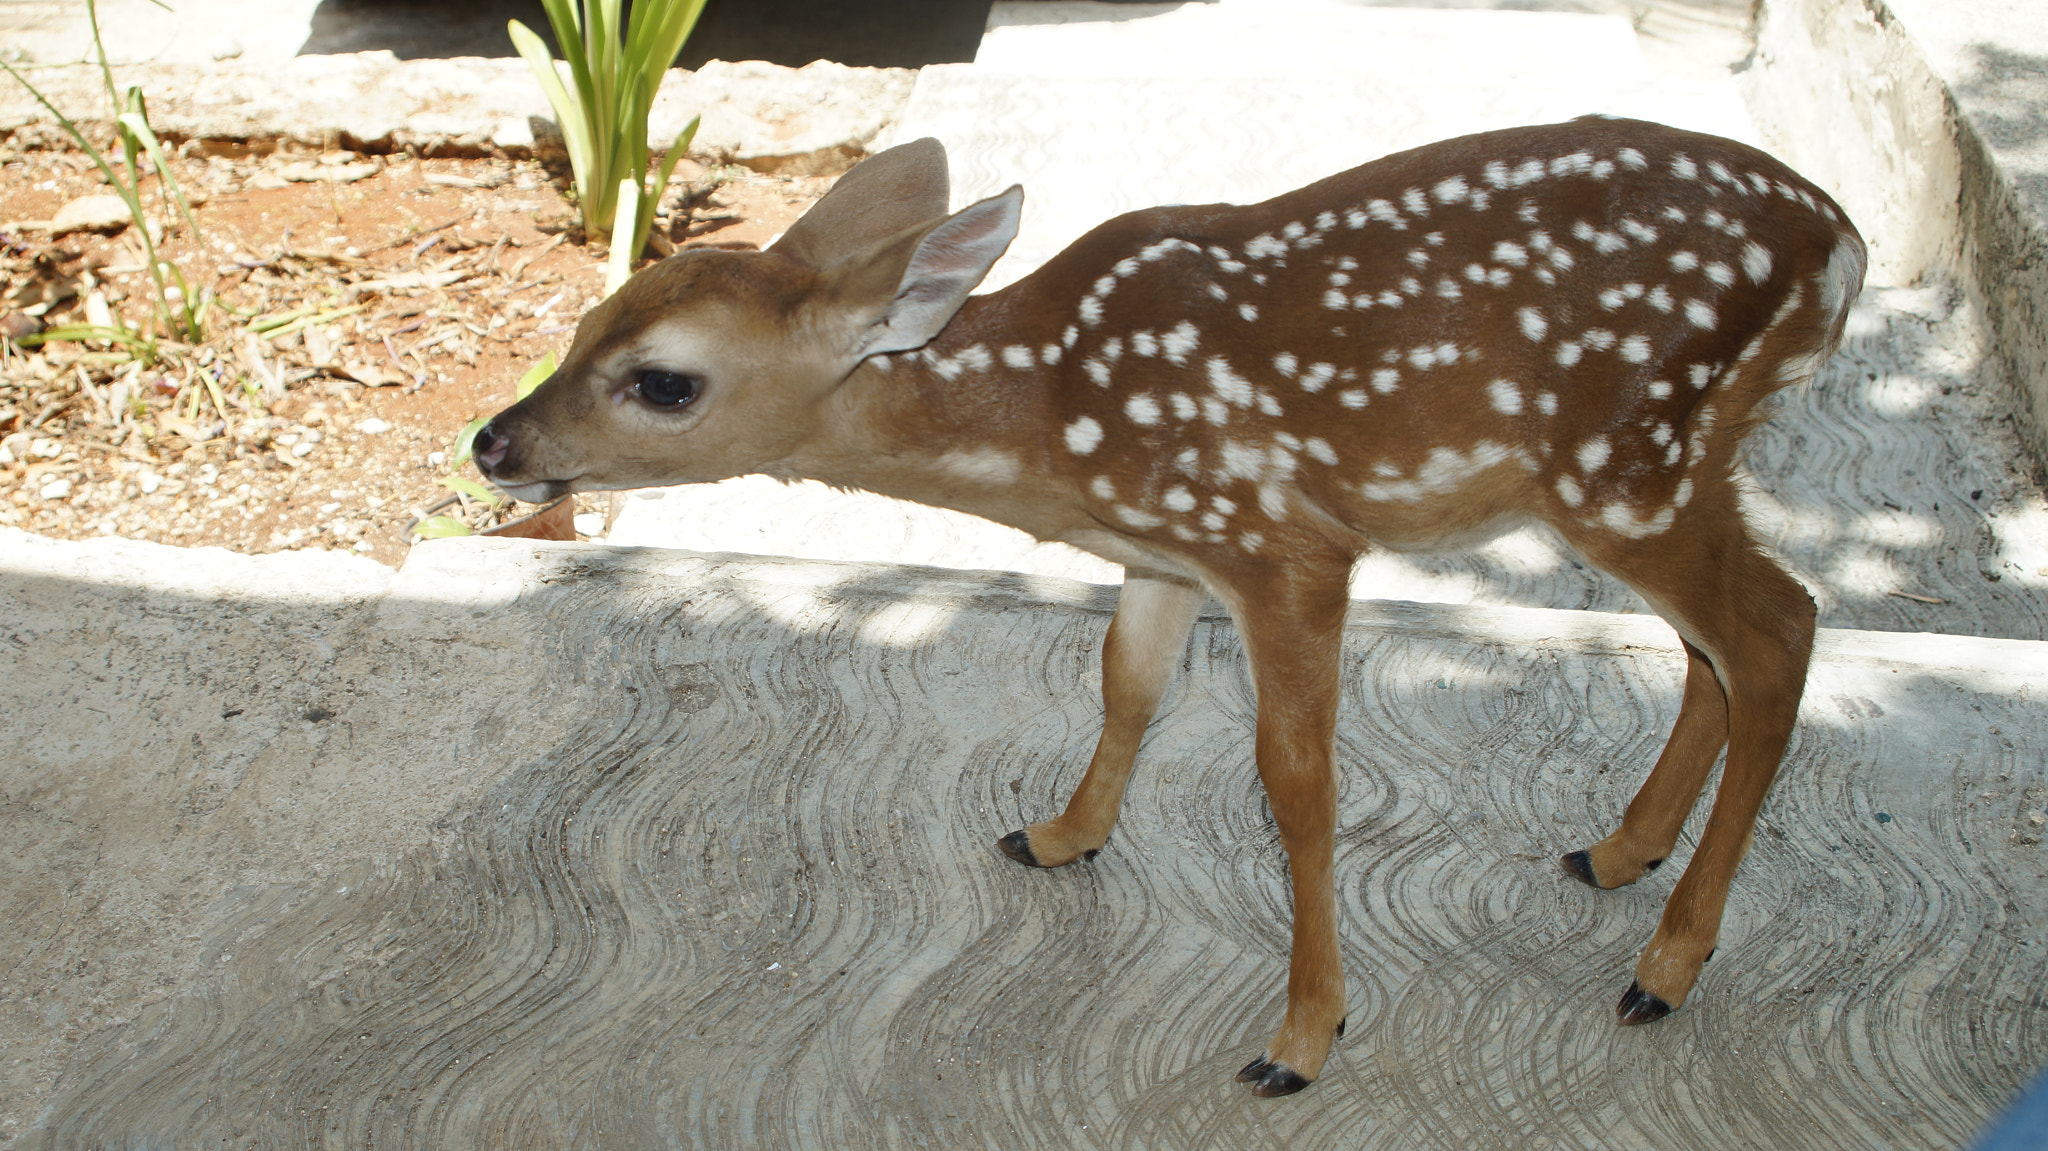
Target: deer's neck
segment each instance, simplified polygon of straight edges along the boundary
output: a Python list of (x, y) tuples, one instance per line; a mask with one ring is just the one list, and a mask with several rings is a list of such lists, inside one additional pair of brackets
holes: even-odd
[(1056, 493), (1046, 487), (1045, 438), (1053, 378), (1063, 351), (1057, 324), (1033, 324), (1012, 291), (971, 298), (942, 333), (923, 348), (866, 360), (839, 388), (829, 403), (824, 434), (796, 462), (803, 477), (965, 511), (1047, 537), (1059, 533)]

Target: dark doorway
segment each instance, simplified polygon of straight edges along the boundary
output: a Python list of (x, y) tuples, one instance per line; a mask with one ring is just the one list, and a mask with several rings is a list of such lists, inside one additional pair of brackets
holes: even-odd
[[(711, 59), (764, 60), (797, 68), (820, 58), (854, 66), (906, 67), (972, 61), (988, 17), (988, 0), (709, 0), (678, 64), (692, 69)], [(519, 19), (552, 43), (552, 35), (539, 0), (321, 0), (300, 55), (389, 50), (402, 59), (515, 55), (504, 29), (507, 19)]]

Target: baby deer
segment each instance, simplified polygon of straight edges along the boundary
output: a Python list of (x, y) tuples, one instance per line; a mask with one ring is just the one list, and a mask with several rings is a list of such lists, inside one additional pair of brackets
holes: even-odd
[(1706, 828), (1617, 1009), (1624, 1024), (1655, 1020), (1683, 1002), (1716, 944), (1726, 893), (1793, 728), (1814, 632), (1814, 604), (1744, 525), (1730, 473), (1767, 395), (1813, 376), (1837, 344), (1866, 265), (1863, 242), (1828, 195), (1750, 146), (1648, 123), (1592, 118), (1467, 136), (1389, 156), (1259, 204), (1161, 207), (1113, 218), (1010, 288), (969, 297), (1018, 231), (1018, 187), (949, 215), (944, 149), (927, 138), (860, 164), (767, 252), (688, 251), (650, 267), (585, 316), (561, 370), (477, 435), (477, 457), (489, 478), (519, 498), (719, 480), (747, 473), (817, 480), (977, 514), (1123, 563), (1128, 573), (1104, 649), (1105, 728), (1085, 776), (1061, 815), (1002, 837), (1000, 849), (1026, 866), (1055, 867), (1093, 856), (1109, 835), (1141, 740), (1207, 591), (1224, 601), (1241, 633), (1257, 693), (1256, 763), (1286, 853), (1295, 915), (1285, 1021), (1239, 1077), (1261, 1095), (1290, 1094), (1316, 1079), (1346, 1018), (1331, 872), (1337, 792), (1332, 760), (1348, 572), (1364, 550), (1462, 547), (1531, 520), (1549, 525), (1591, 562), (1632, 586), (1681, 636), (1689, 665), (1676, 729), (1616, 832), (1561, 859), (1567, 873), (1599, 889), (1630, 884), (1665, 860), (1723, 747), (1727, 764)]

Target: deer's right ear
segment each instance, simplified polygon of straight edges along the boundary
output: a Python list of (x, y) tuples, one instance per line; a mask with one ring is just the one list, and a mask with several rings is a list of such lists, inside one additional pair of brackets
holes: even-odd
[(1005, 192), (972, 205), (946, 219), (920, 230), (914, 229), (833, 270), (838, 302), (854, 325), (852, 354), (857, 358), (921, 347), (941, 331), (1014, 240), (1021, 220), (1022, 188), (1014, 185)]
[(883, 240), (947, 215), (950, 194), (946, 152), (940, 141), (928, 137), (894, 147), (865, 160), (847, 173), (769, 249), (821, 268), (830, 267)]

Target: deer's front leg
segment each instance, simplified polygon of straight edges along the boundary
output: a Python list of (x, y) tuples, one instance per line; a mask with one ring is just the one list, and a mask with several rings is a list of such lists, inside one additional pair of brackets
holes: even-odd
[(1182, 653), (1203, 595), (1198, 586), (1176, 577), (1129, 568), (1103, 649), (1104, 728), (1087, 772), (1060, 816), (1002, 837), (998, 847), (1019, 863), (1050, 868), (1092, 856), (1102, 847), (1114, 825), (1140, 743)]
[(1344, 980), (1337, 942), (1333, 855), (1337, 792), (1333, 755), (1344, 612), (1348, 601), (1343, 570), (1307, 589), (1296, 572), (1290, 585), (1232, 606), (1249, 651), (1258, 698), (1257, 766), (1287, 857), (1294, 914), (1286, 1015), (1262, 1056), (1244, 1067), (1236, 1077), (1264, 1097), (1298, 1092), (1319, 1076), (1333, 1041), (1345, 1028)]

